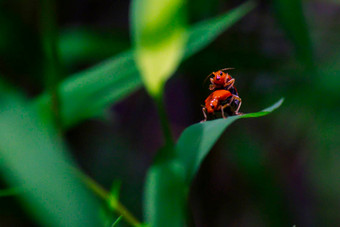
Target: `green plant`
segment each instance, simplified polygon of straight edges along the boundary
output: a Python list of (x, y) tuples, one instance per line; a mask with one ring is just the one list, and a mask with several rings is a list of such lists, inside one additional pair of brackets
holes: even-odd
[[(163, 129), (165, 140), (165, 146), (159, 150), (154, 162), (147, 174), (145, 193), (145, 210), (147, 223), (153, 226), (185, 226), (186, 220), (186, 200), (188, 191), (193, 177), (197, 171), (203, 159), (225, 129), (230, 124), (239, 118), (256, 117), (265, 115), (281, 105), (282, 100), (269, 108), (257, 113), (249, 114), (203, 123), (199, 123), (188, 128), (184, 131), (175, 146), (172, 138), (162, 99), (165, 82), (175, 70), (183, 54), (184, 40), (186, 34), (184, 22), (184, 1), (166, 1), (158, 4), (161, 10), (155, 10), (152, 6), (158, 1), (148, 0), (143, 1), (135, 1), (133, 6), (132, 15), (133, 33), (136, 46), (136, 54), (137, 64), (144, 79), (144, 83), (150, 94), (154, 98)], [(159, 15), (166, 15), (159, 21), (155, 19)], [(155, 25), (150, 26), (151, 22), (143, 18), (147, 16)], [(163, 68), (165, 62), (170, 62), (170, 65)], [(251, 6), (245, 5), (246, 9)]]
[[(43, 26), (46, 30), (44, 42), (46, 58), (49, 66), (46, 70), (46, 91), (33, 100), (28, 100), (19, 92), (4, 86), (1, 90), (1, 102), (3, 111), (0, 115), (0, 150), (1, 154), (0, 167), (8, 184), (19, 188), (18, 194), (29, 209), (42, 224), (65, 226), (96, 226), (99, 222), (96, 211), (101, 207), (92, 194), (83, 186), (82, 181), (96, 194), (108, 203), (109, 209), (115, 211), (133, 226), (143, 225), (118, 201), (118, 196), (104, 189), (89, 177), (80, 172), (69, 156), (67, 147), (62, 138), (62, 132), (88, 118), (101, 117), (107, 108), (144, 85), (156, 104), (164, 135), (165, 144), (159, 151), (148, 173), (145, 189), (145, 210), (146, 222), (152, 226), (184, 226), (186, 221), (186, 200), (189, 186), (203, 159), (226, 128), (235, 120), (243, 118), (264, 116), (280, 106), (282, 99), (271, 107), (259, 112), (201, 123), (190, 126), (182, 134), (177, 143), (173, 140), (163, 101), (164, 86), (182, 61), (208, 45), (221, 33), (248, 13), (255, 6), (251, 1), (225, 14), (192, 26), (186, 25), (185, 1), (180, 0), (172, 1), (137, 0), (132, 3), (131, 18), (134, 49), (122, 53), (96, 66), (70, 76), (59, 82), (57, 76), (59, 69), (55, 46), (58, 41), (50, 37), (56, 29), (53, 17)], [(46, 4), (46, 10), (50, 9), (51, 5)], [(113, 226), (121, 220), (119, 217)]]

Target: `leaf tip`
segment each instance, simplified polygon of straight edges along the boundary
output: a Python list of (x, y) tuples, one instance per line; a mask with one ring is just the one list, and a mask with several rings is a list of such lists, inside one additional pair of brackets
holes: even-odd
[(281, 106), (285, 99), (283, 96), (281, 99), (276, 102), (276, 103), (269, 107), (263, 110), (262, 112), (271, 112), (275, 110)]

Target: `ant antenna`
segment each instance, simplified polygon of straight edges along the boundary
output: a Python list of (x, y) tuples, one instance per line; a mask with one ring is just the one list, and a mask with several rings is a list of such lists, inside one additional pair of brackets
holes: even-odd
[(214, 75), (213, 72), (209, 74), (204, 80), (202, 85), (203, 87), (209, 77), (212, 75)]
[(234, 70), (236, 68), (225, 68), (221, 69), (221, 71), (223, 71)]

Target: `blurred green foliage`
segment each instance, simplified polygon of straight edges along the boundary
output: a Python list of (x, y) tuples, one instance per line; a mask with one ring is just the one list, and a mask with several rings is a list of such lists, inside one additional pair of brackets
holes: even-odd
[[(190, 226), (227, 226), (237, 224), (248, 226), (292, 226), (335, 226), (339, 221), (337, 213), (340, 203), (339, 166), (340, 100), (339, 83), (340, 61), (337, 45), (340, 41), (339, 4), (335, 1), (310, 1), (276, 0), (259, 3), (252, 13), (252, 2), (237, 7), (238, 1), (179, 1), (159, 1), (145, 8), (135, 7), (141, 14), (130, 22), (136, 25), (131, 32), (134, 45), (130, 45), (128, 16), (129, 2), (109, 1), (47, 1), (35, 2), (2, 0), (0, 4), (0, 72), (1, 76), (0, 103), (0, 150), (1, 186), (0, 226), (26, 225), (37, 220), (41, 225), (76, 226), (98, 226), (99, 212), (108, 211), (103, 217), (105, 225), (126, 226), (107, 205), (100, 206), (69, 167), (76, 166), (69, 152), (82, 167), (108, 188), (115, 178), (122, 178), (121, 200), (142, 221), (142, 196), (139, 189), (145, 187), (144, 209), (146, 220), (155, 226), (163, 225), (182, 226), (186, 218)], [(270, 104), (282, 96), (286, 97), (285, 104), (270, 117), (256, 120), (243, 120), (228, 127), (227, 132), (222, 134), (226, 126), (235, 119), (219, 120), (191, 126), (180, 135), (184, 128), (201, 119), (200, 105), (209, 91), (202, 84), (203, 78), (212, 71), (228, 66), (238, 68), (231, 73), (236, 79), (236, 85), (243, 100), (242, 111), (249, 112)], [(156, 50), (169, 61), (157, 58), (147, 63), (149, 81), (161, 76), (162, 87), (179, 66), (177, 73), (168, 83), (165, 99), (166, 108), (174, 136), (180, 140), (175, 147), (163, 147), (149, 170), (145, 186), (143, 181), (155, 150), (162, 143), (154, 106), (141, 88), (142, 82), (134, 56), (135, 49), (151, 48), (162, 39), (166, 44)], [(166, 7), (161, 11), (154, 11), (152, 7), (167, 3), (175, 7)], [(27, 214), (23, 214), (14, 198), (18, 197)], [(171, 39), (170, 34), (177, 31), (182, 34), (179, 39)], [(176, 161), (177, 154), (187, 163), (184, 167)], [(156, 24), (151, 23), (159, 13), (163, 19)], [(174, 55), (164, 54), (164, 48), (170, 48)], [(151, 24), (136, 19), (150, 17)], [(159, 76), (158, 69), (166, 70)], [(177, 43), (173, 49), (169, 42)], [(107, 119), (100, 122), (92, 118)], [(189, 57), (184, 64), (178, 64)], [(189, 203), (185, 202), (189, 193)]]
[(186, 12), (185, 8), (186, 0), (166, 0), (162, 1), (154, 0), (136, 0), (132, 2), (130, 15), (131, 21), (131, 31), (135, 46), (136, 62), (140, 71), (145, 85), (148, 91), (152, 96), (156, 97), (161, 95), (165, 82), (175, 71), (181, 60), (185, 46), (187, 36), (186, 25)]
[(26, 103), (24, 99), (12, 93), (8, 94), (2, 94), (1, 101), (2, 111), (0, 115), (0, 122), (2, 126), (0, 132), (0, 147), (1, 159), (0, 166), (4, 177), (10, 185), (20, 189), (18, 195), (24, 200), (29, 212), (35, 216), (41, 223), (47, 226), (55, 225), (60, 226), (95, 226), (99, 224), (98, 216), (92, 211), (99, 209), (98, 203), (88, 191), (87, 191), (74, 174), (71, 168), (72, 163), (60, 138), (56, 133), (51, 122), (42, 122), (36, 112)]

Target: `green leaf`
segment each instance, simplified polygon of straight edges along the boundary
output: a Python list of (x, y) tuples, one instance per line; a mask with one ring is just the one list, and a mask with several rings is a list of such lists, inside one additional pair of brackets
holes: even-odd
[[(102, 116), (105, 110), (109, 105), (119, 101), (140, 87), (141, 81), (133, 59), (132, 52), (128, 51), (123, 53), (96, 66), (76, 74), (66, 79), (60, 84), (59, 89), (61, 108), (61, 116), (64, 128), (68, 128), (83, 120), (93, 117)], [(44, 94), (37, 99), (36, 102), (37, 107), (45, 116), (49, 116), (48, 107), (52, 97), (48, 94)]]
[(182, 58), (187, 36), (186, 25), (185, 0), (134, 0), (132, 3), (130, 18), (131, 16), (131, 24), (132, 36), (134, 41), (136, 54), (136, 61), (146, 87), (149, 93), (153, 96), (158, 95), (163, 91), (163, 87), (166, 81), (174, 72), (178, 66)]
[[(121, 100), (141, 87), (142, 83), (140, 76), (135, 63), (132, 51), (127, 51), (116, 56), (104, 62), (79, 73), (72, 75), (60, 83), (59, 89), (61, 108), (61, 116), (64, 128), (68, 128), (80, 122), (89, 118), (98, 117), (102, 116), (106, 108)], [(185, 58), (189, 57), (205, 47), (209, 44), (220, 34), (227, 29), (230, 25), (238, 20), (253, 8), (253, 3), (247, 3), (221, 16), (204, 21), (192, 26), (189, 31), (189, 40), (185, 49)], [(51, 115), (48, 108), (50, 106), (51, 98), (50, 94), (45, 93), (35, 100), (35, 104), (44, 117)]]
[(302, 1), (300, 0), (273, 0), (275, 11), (279, 21), (283, 27), (287, 35), (291, 40), (295, 46), (296, 54), (299, 60), (307, 66), (310, 67), (314, 67), (313, 50), (311, 39), (305, 17), (303, 12)]
[(144, 209), (146, 221), (152, 227), (156, 227), (160, 226), (165, 227), (182, 226), (186, 226), (186, 214), (185, 210), (187, 189), (185, 183), (184, 168), (176, 161), (168, 160), (166, 161), (156, 161), (149, 170), (146, 178), (145, 195)]
[(283, 98), (276, 103), (270, 107), (259, 112), (255, 113), (250, 113), (238, 116), (234, 116), (224, 119), (220, 119), (209, 121), (202, 123), (198, 123), (191, 126), (184, 130), (179, 139), (176, 146), (177, 157), (179, 161), (186, 169), (186, 180), (190, 182), (198, 170), (202, 161), (219, 138), (227, 127), (232, 123), (238, 119), (243, 118), (257, 117), (264, 116), (270, 113), (279, 107), (283, 103)]
[(3, 176), (9, 186), (20, 189), (18, 196), (22, 199), (28, 211), (32, 213), (42, 226), (99, 226), (98, 213), (99, 205), (93, 197), (74, 174), (71, 167), (72, 162), (60, 137), (57, 135), (50, 122), (42, 122), (33, 107), (27, 104), (27, 101), (17, 96), (0, 96), (1, 109), (0, 118), (0, 169)]

